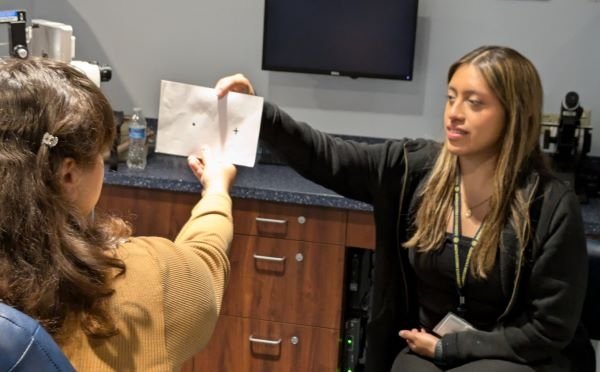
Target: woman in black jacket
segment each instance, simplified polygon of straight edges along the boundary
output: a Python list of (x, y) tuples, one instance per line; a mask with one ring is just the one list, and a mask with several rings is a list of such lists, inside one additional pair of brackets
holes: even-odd
[[(448, 75), (448, 96), (444, 116), (445, 141), (441, 144), (425, 140), (393, 140), (373, 145), (340, 140), (296, 121), (274, 105), (265, 102), (260, 137), (302, 175), (341, 194), (373, 205), (377, 236), (373, 294), (367, 331), (366, 372), (397, 371), (587, 371), (593, 368), (593, 350), (579, 322), (587, 280), (587, 252), (578, 200), (572, 190), (551, 175), (539, 146), (543, 94), (539, 75), (530, 61), (514, 50), (506, 47), (486, 46), (470, 52), (450, 67)], [(221, 98), (230, 90), (253, 94), (253, 87), (242, 74), (220, 79), (216, 87)]]

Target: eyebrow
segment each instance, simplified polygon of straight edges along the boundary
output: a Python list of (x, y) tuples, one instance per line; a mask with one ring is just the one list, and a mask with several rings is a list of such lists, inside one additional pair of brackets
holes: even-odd
[[(474, 95), (485, 96), (486, 94), (476, 90), (472, 90), (472, 89), (470, 90), (466, 90), (462, 92), (465, 95)], [(450, 86), (448, 86), (448, 90), (452, 91), (453, 93), (457, 93), (457, 91), (454, 87)]]

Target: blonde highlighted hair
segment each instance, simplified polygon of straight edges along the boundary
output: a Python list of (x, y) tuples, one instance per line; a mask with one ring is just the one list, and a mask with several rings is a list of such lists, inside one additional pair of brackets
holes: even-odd
[[(484, 46), (471, 51), (449, 67), (448, 83), (460, 66), (473, 65), (480, 71), (490, 88), (499, 100), (504, 110), (506, 121), (500, 145), (496, 169), (493, 182), (494, 188), (490, 203), (490, 208), (479, 244), (473, 253), (470, 265), (471, 273), (478, 277), (486, 277), (494, 265), (501, 242), (502, 231), (508, 221), (512, 224), (522, 250), (528, 244), (532, 231), (529, 210), (531, 200), (525, 189), (527, 176), (535, 170), (541, 173), (548, 173), (547, 163), (539, 147), (543, 96), (542, 86), (537, 70), (529, 60), (511, 48), (496, 46)], [(404, 245), (407, 248), (415, 248), (425, 252), (442, 248), (449, 216), (452, 216), (453, 188), (458, 167), (457, 155), (450, 153), (445, 144), (419, 197), (421, 201), (414, 222), (415, 232)]]

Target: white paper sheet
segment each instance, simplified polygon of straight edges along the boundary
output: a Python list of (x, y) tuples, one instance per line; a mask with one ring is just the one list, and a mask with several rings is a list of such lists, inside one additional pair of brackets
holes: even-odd
[(244, 166), (253, 167), (255, 163), (263, 104), (263, 98), (249, 95), (230, 92), (223, 99), (218, 99), (214, 89), (187, 84), (162, 80), (161, 87), (156, 146), (156, 152), (183, 156), (198, 155), (202, 146), (208, 146), (215, 156), (223, 156), (231, 163)]

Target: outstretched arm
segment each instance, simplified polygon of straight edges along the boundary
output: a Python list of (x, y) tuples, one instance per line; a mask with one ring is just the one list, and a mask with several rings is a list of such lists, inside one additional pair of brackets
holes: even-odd
[[(303, 176), (344, 196), (369, 203), (373, 203), (373, 198), (383, 184), (387, 172), (395, 172), (394, 177), (400, 177), (403, 171), (404, 154), (403, 147), (406, 140), (398, 140), (372, 145), (341, 139), (314, 129), (307, 124), (297, 121), (275, 105), (265, 102), (262, 118), (260, 138), (279, 156)], [(254, 90), (248, 79), (240, 73), (220, 79), (215, 88), (219, 97), (223, 97), (230, 91), (253, 94)]]

